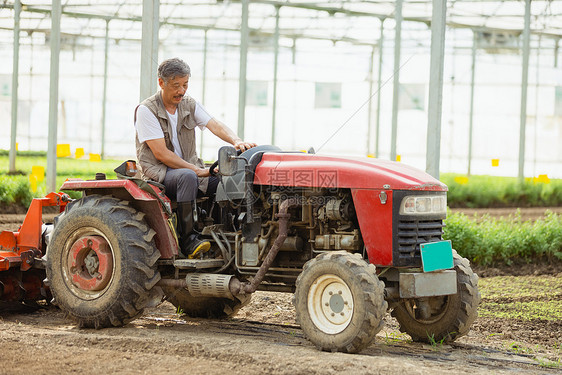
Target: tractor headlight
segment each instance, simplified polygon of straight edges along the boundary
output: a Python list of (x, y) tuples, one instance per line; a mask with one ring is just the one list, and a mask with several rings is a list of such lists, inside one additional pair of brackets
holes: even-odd
[(423, 196), (407, 196), (403, 198), (400, 207), (399, 215), (417, 215), (440, 214), (446, 214), (447, 204), (447, 200), (446, 195), (430, 196), (427, 195)]

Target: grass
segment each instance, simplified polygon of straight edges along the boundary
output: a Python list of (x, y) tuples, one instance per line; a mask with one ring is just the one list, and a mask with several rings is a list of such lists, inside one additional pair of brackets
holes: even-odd
[(473, 220), (461, 213), (450, 214), (445, 222), (444, 238), (452, 241), (453, 245), (461, 255), (467, 258), (476, 264), (486, 266), (501, 263), (510, 265), (515, 260), (531, 263), (539, 259), (544, 259), (551, 261), (555, 259), (562, 260), (562, 216), (548, 211), (546, 217), (535, 221), (522, 222), (519, 215), (506, 219), (496, 219), (486, 216), (479, 222)]
[(434, 334), (431, 335), (427, 334), (428, 340), (433, 350), (438, 350), (442, 348), (445, 338), (443, 338), (440, 340), (439, 341), (435, 340)]
[(554, 276), (531, 277), (527, 276), (500, 276), (489, 278), (480, 278), (479, 285), (484, 302), (479, 306), (479, 316), (484, 317), (511, 319), (530, 321), (536, 319), (554, 321), (562, 320), (562, 278)]
[(557, 361), (553, 361), (546, 359), (542, 358), (538, 358), (536, 359), (535, 359), (540, 367), (548, 368), (553, 369), (557, 369), (562, 367), (562, 360), (558, 359)]
[(449, 189), (447, 198), (449, 207), (453, 208), (460, 207), (474, 208), (491, 207), (535, 207), (539, 206), (544, 207), (562, 205), (562, 179), (550, 179), (548, 183), (536, 181), (535, 179), (528, 179), (521, 183), (516, 177), (474, 176), (468, 177), (468, 182), (456, 179), (463, 176), (456, 174), (447, 173), (441, 175), (441, 181), (448, 185)]

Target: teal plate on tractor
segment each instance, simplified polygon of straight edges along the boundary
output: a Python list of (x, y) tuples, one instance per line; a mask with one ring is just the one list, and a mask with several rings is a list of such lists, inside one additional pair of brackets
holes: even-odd
[(446, 241), (442, 241), (422, 244), (420, 246), (423, 271), (428, 272), (444, 270), (453, 268), (454, 266), (453, 260), (452, 245), (450, 240)]

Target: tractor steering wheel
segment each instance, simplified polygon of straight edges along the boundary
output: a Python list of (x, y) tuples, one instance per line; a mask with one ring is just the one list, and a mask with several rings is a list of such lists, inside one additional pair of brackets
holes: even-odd
[(217, 176), (217, 173), (215, 172), (215, 168), (218, 166), (219, 162), (218, 160), (216, 161), (210, 166), (209, 171), (210, 175), (213, 176)]
[[(213, 176), (217, 176), (217, 174), (220, 173), (220, 169), (218, 173), (215, 172), (214, 171), (217, 166), (218, 166), (219, 162), (219, 160), (217, 160), (210, 166), (209, 171), (210, 175)], [(243, 152), (240, 150), (236, 150), (237, 152), (237, 156), (240, 156)], [(246, 151), (248, 151), (247, 149)]]

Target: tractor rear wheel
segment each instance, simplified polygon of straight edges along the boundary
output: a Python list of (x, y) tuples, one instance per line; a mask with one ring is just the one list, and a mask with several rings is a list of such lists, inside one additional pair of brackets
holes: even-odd
[(296, 317), (307, 338), (321, 350), (356, 353), (369, 346), (383, 325), (383, 317), (387, 309), (387, 303), (384, 299), (384, 283), (378, 279), (374, 265), (369, 264), (358, 254), (351, 254), (345, 251), (337, 251), (321, 254), (306, 263), (296, 282), (296, 290), (293, 301), (296, 311)]
[(227, 298), (211, 297), (195, 297), (190, 294), (187, 289), (163, 288), (168, 301), (172, 303), (176, 308), (178, 313), (183, 314), (195, 318), (216, 318), (220, 319), (230, 317), (236, 314), (240, 309), (248, 304), (251, 299), (251, 295), (243, 295), (237, 296), (237, 299), (233, 300)]
[(82, 327), (98, 328), (124, 325), (142, 313), (144, 308), (149, 301), (150, 290), (161, 279), (155, 264), (161, 254), (155, 247), (153, 239), (155, 231), (146, 224), (143, 213), (129, 207), (128, 202), (104, 196), (90, 195), (69, 204), (64, 214), (57, 218), (47, 253), (47, 276), (56, 304)]
[(477, 309), (481, 298), (478, 289), (478, 276), (473, 272), (467, 259), (461, 257), (454, 251), (454, 267), (457, 273), (457, 295), (431, 297), (422, 299), (404, 299), (393, 309), (392, 314), (399, 322), (401, 331), (409, 334), (414, 341), (431, 343), (440, 342), (450, 342), (467, 333), (477, 317)]

